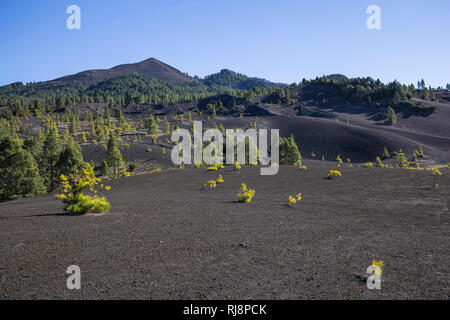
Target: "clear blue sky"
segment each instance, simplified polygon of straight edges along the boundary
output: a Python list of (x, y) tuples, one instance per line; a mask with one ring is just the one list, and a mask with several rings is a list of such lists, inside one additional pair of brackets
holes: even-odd
[[(107, 0), (0, 0), (0, 85), (18, 81), (40, 81), (95, 68), (108, 68), (119, 64), (135, 62), (154, 57), (192, 75), (204, 76), (228, 68), (248, 75), (261, 77), (274, 81), (291, 83), (325, 74), (342, 73), (348, 76), (370, 76), (386, 82), (396, 79), (403, 83), (415, 83), (423, 77), (428, 85), (443, 86), (450, 82), (450, 0), (316, 0), (312, 1), (290, 0), (129, 0), (125, 1)], [(66, 25), (66, 9), (71, 3), (81, 7), (81, 30), (67, 30)], [(366, 7), (376, 3), (381, 9), (381, 30), (368, 30), (366, 26)]]

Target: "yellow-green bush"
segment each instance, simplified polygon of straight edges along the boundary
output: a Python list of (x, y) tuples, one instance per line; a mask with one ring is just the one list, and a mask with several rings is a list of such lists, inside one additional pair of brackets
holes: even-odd
[(401, 168), (406, 169), (409, 167), (409, 163), (403, 152), (398, 152), (396, 156), (396, 164), (397, 168)]
[(207, 171), (215, 171), (219, 169), (219, 168), (223, 169), (224, 168), (223, 164), (213, 163), (211, 166), (207, 167)]
[(339, 168), (343, 163), (343, 162), (340, 156), (341, 155), (337, 155), (336, 162), (336, 164)]
[(380, 157), (378, 155), (375, 160), (378, 167), (384, 168), (385, 166), (382, 162)]
[(209, 180), (211, 181), (207, 181), (207, 184), (206, 182), (205, 186), (209, 186), (211, 189), (215, 189), (217, 184), (215, 180)]
[(441, 176), (443, 174), (438, 170), (440, 169), (434, 168), (433, 167), (431, 174), (431, 175), (433, 179), (433, 188), (434, 190), (437, 186), (438, 188), (438, 184), (436, 184), (436, 181), (437, 177)]
[(246, 184), (242, 183), (238, 194), (238, 198), (239, 202), (246, 203), (251, 202), (253, 197), (255, 193), (255, 190), (247, 188)]
[(328, 176), (329, 179), (332, 179), (337, 178), (342, 176), (341, 172), (337, 170), (330, 170)]
[(294, 196), (296, 197), (290, 195), (288, 199), (288, 205), (292, 207), (293, 206), (299, 201), (301, 201), (302, 197), (302, 195), (303, 194), (299, 193), (298, 194)]
[[(74, 168), (74, 172), (68, 176), (62, 175), (60, 176), (61, 184), (63, 188), (63, 193), (55, 195), (67, 205), (63, 209), (70, 213), (78, 215), (94, 212), (99, 213), (109, 211), (110, 205), (105, 197), (98, 197), (95, 187), (101, 182), (100, 178), (95, 177), (93, 168), (88, 162), (85, 167), (80, 170), (76, 167)], [(93, 196), (82, 194), (87, 189), (94, 195)], [(111, 187), (101, 185), (101, 189), (109, 190)]]
[(215, 181), (218, 183), (223, 183), (224, 181), (223, 177), (221, 176), (223, 175), (219, 175), (219, 176)]

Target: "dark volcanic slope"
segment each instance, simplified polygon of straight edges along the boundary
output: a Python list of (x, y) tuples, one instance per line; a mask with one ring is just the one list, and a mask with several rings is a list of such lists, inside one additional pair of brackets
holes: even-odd
[(120, 65), (109, 69), (105, 69), (89, 70), (72, 75), (66, 76), (50, 81), (42, 83), (43, 86), (54, 86), (65, 85), (79, 82), (96, 83), (106, 80), (125, 75), (134, 73), (144, 75), (151, 76), (157, 79), (168, 82), (185, 82), (192, 81), (192, 78), (176, 69), (154, 58), (150, 58), (148, 59), (137, 63)]
[[(324, 179), (331, 165), (320, 161), (303, 173), (294, 167), (282, 167), (276, 176), (260, 176), (256, 167), (248, 167), (236, 173), (229, 168), (216, 172), (208, 172), (204, 169), (169, 170), (156, 174), (141, 175), (114, 181), (108, 197), (112, 205), (111, 212), (103, 216), (63, 216), (61, 203), (50, 195), (0, 204), (0, 298), (80, 299), (95, 298), (181, 298), (296, 299), (300, 298), (357, 299), (401, 298), (448, 299), (450, 286), (449, 253), (450, 229), (448, 212), (450, 187), (449, 172), (445, 169), (437, 191), (430, 190), (431, 179), (428, 172), (411, 170), (368, 168), (344, 168), (342, 179), (334, 181)], [(373, 259), (384, 260), (385, 265), (382, 280), (382, 290), (367, 290), (364, 272)], [(70, 292), (66, 287), (66, 268), (73, 263), (81, 267), (82, 290)], [(243, 181), (256, 190), (254, 201), (248, 204), (236, 204), (236, 192)], [(226, 181), (214, 191), (200, 191), (202, 184), (209, 179), (216, 178), (221, 173)], [(285, 207), (288, 195), (303, 192), (303, 201), (295, 208)]]
[[(449, 128), (450, 116), (450, 104), (443, 103), (428, 102), (437, 106), (437, 111), (425, 117), (420, 115), (398, 115), (398, 124), (391, 126), (385, 125), (385, 119), (377, 120), (366, 108), (359, 106), (349, 106), (347, 110), (337, 111), (331, 108), (310, 106), (303, 106), (300, 112), (290, 107), (275, 106), (264, 104), (259, 105), (260, 111), (258, 123), (261, 128), (279, 128), (282, 136), (294, 135), (304, 157), (309, 158), (312, 151), (320, 158), (322, 153), (327, 160), (334, 160), (339, 153), (343, 158), (349, 157), (354, 162), (373, 161), (376, 156), (381, 156), (385, 145), (390, 152), (401, 149), (410, 155), (422, 145), (426, 156), (426, 163), (434, 163), (447, 164), (450, 160), (450, 132)], [(236, 126), (236, 120), (223, 118), (225, 128)]]

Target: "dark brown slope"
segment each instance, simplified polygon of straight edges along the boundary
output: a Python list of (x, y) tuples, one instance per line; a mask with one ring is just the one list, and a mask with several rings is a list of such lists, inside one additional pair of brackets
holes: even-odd
[(136, 63), (119, 65), (109, 69), (98, 69), (85, 71), (72, 75), (66, 76), (53, 80), (42, 83), (46, 87), (72, 84), (77, 83), (96, 83), (117, 77), (129, 74), (137, 74), (151, 76), (157, 79), (168, 82), (185, 82), (192, 81), (193, 78), (170, 66), (154, 58), (149, 58), (149, 59)]

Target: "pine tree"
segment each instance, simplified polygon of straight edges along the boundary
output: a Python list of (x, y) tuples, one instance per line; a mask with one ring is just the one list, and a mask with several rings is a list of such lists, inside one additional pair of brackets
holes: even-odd
[(107, 150), (107, 159), (108, 166), (112, 168), (113, 172), (113, 177), (118, 178), (122, 169), (124, 165), (124, 164), (120, 150), (118, 146), (117, 140), (114, 134), (112, 134), (108, 143)]
[(397, 122), (396, 115), (395, 111), (389, 106), (387, 110), (387, 115), (388, 123), (391, 124), (391, 125), (396, 123)]
[(398, 152), (396, 158), (396, 164), (398, 168), (408, 168), (409, 165), (408, 161), (405, 156), (403, 152)]
[(87, 142), (87, 138), (85, 132), (82, 132), (80, 137), (80, 141), (83, 143), (86, 143)]
[(422, 99), (427, 100), (431, 99), (430, 98), (430, 93), (428, 89), (426, 88), (425, 87), (422, 91)]
[(158, 133), (158, 125), (156, 121), (153, 116), (152, 114), (150, 117), (145, 120), (144, 125), (150, 135), (153, 135)]
[(386, 147), (385, 145), (383, 152), (383, 157), (382, 155), (383, 159), (391, 158), (390, 157), (390, 155), (387, 148)]
[(123, 114), (121, 110), (118, 111), (118, 116), (120, 127), (122, 127), (123, 128), (125, 124), (125, 120), (123, 116)]
[(104, 119), (104, 125), (110, 129), (111, 127), (110, 116), (111, 118), (110, 110), (108, 106), (105, 106)]
[(1, 140), (8, 135), (7, 129), (5, 127), (2, 122), (1, 120), (0, 122), (0, 140)]
[(103, 176), (107, 176), (109, 173), (109, 168), (108, 164), (106, 160), (103, 160), (100, 167), (100, 175)]
[(26, 150), (21, 147), (18, 141), (6, 135), (0, 142), (0, 200), (10, 200), (39, 194), (45, 192), (45, 188), (42, 177), (39, 174), (38, 166), (32, 155)]
[(23, 145), (23, 148), (31, 154), (37, 163), (39, 163), (40, 158), (41, 154), (42, 146), (41, 142), (39, 140), (32, 136), (25, 138)]
[(59, 140), (59, 136), (57, 128), (53, 124), (46, 127), (44, 140), (43, 145), (41, 158), (41, 162), (42, 176), (44, 177), (46, 186), (48, 191), (52, 191), (58, 185), (57, 162), (59, 158), (59, 154), (61, 149), (61, 144)]
[(81, 153), (75, 145), (75, 144), (71, 143), (65, 147), (63, 151), (60, 153), (57, 165), (59, 175), (62, 174), (67, 175), (73, 172), (75, 167), (80, 168), (84, 167), (84, 162), (83, 157)]
[(293, 135), (292, 135), (288, 138), (281, 138), (280, 141), (280, 149), (279, 153), (280, 157), (280, 164), (287, 165), (300, 164), (302, 159), (301, 155), (299, 151)]
[(417, 157), (424, 157), (425, 156), (424, 153), (422, 146), (419, 146), (419, 150), (417, 155), (419, 156)]

